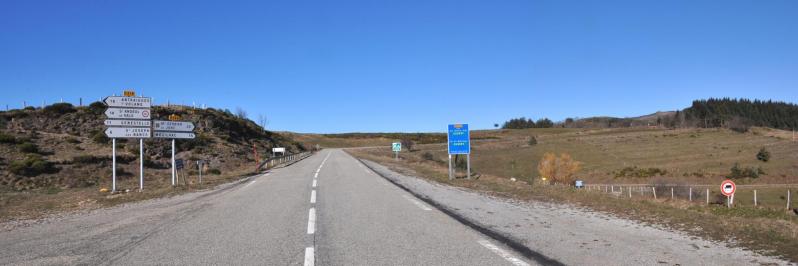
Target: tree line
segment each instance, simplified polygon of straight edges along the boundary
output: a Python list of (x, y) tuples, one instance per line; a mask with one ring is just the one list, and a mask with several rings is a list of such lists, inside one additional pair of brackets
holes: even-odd
[(704, 100), (699, 100), (693, 101), (691, 107), (685, 109), (674, 116), (673, 122), (679, 124), (674, 126), (717, 127), (725, 127), (745, 130), (752, 126), (758, 126), (789, 130), (798, 127), (798, 105), (790, 103), (769, 100), (767, 101), (743, 99), (717, 98), (711, 98)]
[(544, 118), (534, 121), (531, 118), (522, 117), (518, 118), (511, 119), (507, 121), (502, 125), (502, 129), (516, 129), (537, 128), (549, 128), (554, 127), (554, 123), (548, 118)]
[(658, 126), (672, 128), (688, 128), (692, 127), (709, 128), (726, 128), (745, 133), (751, 126), (767, 127), (786, 130), (798, 129), (798, 105), (779, 101), (723, 98), (708, 98), (710, 99), (695, 100), (690, 107), (672, 112), (657, 113), (656, 121), (636, 118), (597, 117), (578, 119), (568, 118), (564, 121), (555, 123), (546, 118), (536, 121), (523, 117), (511, 119), (504, 123), (502, 129), (546, 128), (551, 127), (567, 127), (586, 128), (595, 127), (604, 128), (644, 126)]

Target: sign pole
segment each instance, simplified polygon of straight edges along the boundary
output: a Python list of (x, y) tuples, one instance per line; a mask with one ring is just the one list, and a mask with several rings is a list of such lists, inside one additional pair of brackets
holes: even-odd
[(140, 149), (140, 191), (143, 191), (144, 175), (143, 171), (144, 167), (144, 158), (143, 139), (139, 139)]
[(448, 156), (448, 166), (449, 180), (453, 180), (452, 165), (452, 156), (450, 153)]
[(172, 179), (172, 185), (175, 186), (175, 177), (176, 173), (175, 160), (175, 139), (172, 139)]
[(113, 194), (116, 190), (116, 138), (112, 138), (112, 192)]
[(199, 184), (201, 184), (202, 180), (202, 166), (201, 161), (197, 161), (199, 174)]
[(466, 154), (467, 158), (467, 179), (471, 179), (471, 175), (470, 158), (470, 154)]

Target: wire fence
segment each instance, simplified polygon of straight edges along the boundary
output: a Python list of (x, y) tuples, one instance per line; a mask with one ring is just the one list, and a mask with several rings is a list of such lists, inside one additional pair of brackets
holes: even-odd
[(663, 200), (680, 200), (700, 204), (729, 204), (728, 200), (732, 200), (730, 206), (741, 206), (768, 208), (798, 208), (798, 202), (795, 198), (795, 193), (798, 189), (798, 184), (737, 185), (733, 200), (721, 194), (719, 185), (689, 185), (667, 184), (592, 184), (579, 188), (584, 191), (606, 193), (619, 198), (645, 198)]

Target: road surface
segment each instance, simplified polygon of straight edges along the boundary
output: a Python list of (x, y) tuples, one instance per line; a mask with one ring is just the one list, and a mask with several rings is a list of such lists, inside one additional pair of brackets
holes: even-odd
[(443, 213), (431, 207), (372, 172), (342, 150), (326, 150), (293, 165), (251, 178), (245, 182), (215, 190), (144, 202), (77, 215), (0, 233), (0, 264), (32, 265), (53, 264), (87, 264), (140, 265), (169, 264), (193, 265), (202, 264), (237, 265), (521, 265), (534, 264), (496, 241), (462, 224)]

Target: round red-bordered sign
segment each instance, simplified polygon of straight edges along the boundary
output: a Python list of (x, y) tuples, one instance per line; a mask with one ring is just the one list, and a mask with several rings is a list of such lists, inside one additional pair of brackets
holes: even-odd
[(731, 180), (726, 180), (721, 183), (721, 193), (726, 196), (730, 196), (734, 194), (736, 190), (736, 184)]

